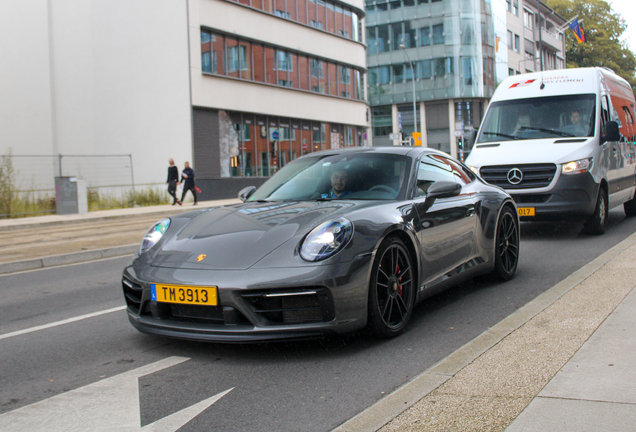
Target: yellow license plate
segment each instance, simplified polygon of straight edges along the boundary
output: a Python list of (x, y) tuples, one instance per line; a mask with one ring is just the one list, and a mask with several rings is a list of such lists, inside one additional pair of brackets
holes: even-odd
[(526, 208), (520, 207), (516, 210), (518, 210), (518, 215), (521, 216), (535, 216), (535, 208), (531, 207)]
[(151, 298), (153, 301), (170, 303), (217, 306), (218, 304), (218, 291), (216, 286), (203, 287), (199, 286), (190, 286), (166, 284), (150, 284), (151, 292)]

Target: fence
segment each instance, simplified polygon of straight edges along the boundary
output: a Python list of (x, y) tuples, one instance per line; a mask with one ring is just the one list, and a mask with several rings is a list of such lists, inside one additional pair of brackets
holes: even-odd
[(135, 190), (132, 155), (98, 155), (94, 156), (74, 155), (10, 155), (1, 155), (0, 172), (0, 217), (4, 217), (55, 212), (55, 177), (74, 177), (87, 182), (89, 205), (92, 209), (134, 206), (138, 202)]

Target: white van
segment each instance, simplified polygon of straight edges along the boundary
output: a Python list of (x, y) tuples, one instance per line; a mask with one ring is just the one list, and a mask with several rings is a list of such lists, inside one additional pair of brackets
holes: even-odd
[(630, 84), (607, 68), (581, 68), (540, 72), (509, 77), (499, 85), (492, 98), (466, 164), (486, 181), (501, 187), (511, 194), (516, 201), (521, 220), (572, 219), (584, 219), (587, 233), (602, 234), (605, 229), (608, 210), (623, 203), (627, 216), (636, 216), (636, 153), (635, 99)]

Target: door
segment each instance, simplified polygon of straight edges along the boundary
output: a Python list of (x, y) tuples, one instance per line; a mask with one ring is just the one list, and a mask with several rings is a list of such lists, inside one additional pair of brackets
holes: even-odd
[[(419, 219), (417, 228), (420, 245), (421, 266), (420, 270), (421, 279), (424, 286), (444, 277), (455, 271), (474, 256), (476, 248), (475, 242), (477, 226), (477, 218), (475, 214), (475, 204), (473, 196), (466, 186), (472, 181), (460, 165), (441, 155), (434, 154), (425, 156), (419, 161), (415, 191), (415, 198), (414, 203)], [(438, 181), (448, 181), (462, 184), (460, 195), (446, 198), (427, 198), (426, 192), (431, 185)]]

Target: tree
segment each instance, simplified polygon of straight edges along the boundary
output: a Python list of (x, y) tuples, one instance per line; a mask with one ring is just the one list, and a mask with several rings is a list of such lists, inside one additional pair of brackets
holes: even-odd
[(630, 49), (619, 39), (627, 27), (626, 21), (618, 14), (613, 13), (610, 5), (604, 0), (543, 0), (547, 5), (568, 21), (578, 15), (578, 21), (584, 20), (581, 26), (585, 35), (585, 42), (579, 44), (571, 30), (566, 29), (566, 60), (568, 68), (585, 67), (607, 67), (613, 70), (622, 77), (628, 80), (632, 87), (633, 91), (636, 86), (636, 58)]

